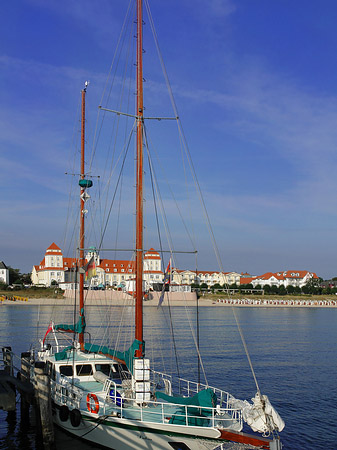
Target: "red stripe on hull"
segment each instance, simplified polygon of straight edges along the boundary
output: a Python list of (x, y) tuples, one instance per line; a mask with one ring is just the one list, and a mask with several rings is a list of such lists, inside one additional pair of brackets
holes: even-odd
[(220, 439), (222, 439), (239, 443), (248, 444), (265, 449), (270, 449), (269, 443), (271, 442), (269, 439), (258, 437), (240, 432), (236, 432), (224, 430), (218, 430), (221, 432)]

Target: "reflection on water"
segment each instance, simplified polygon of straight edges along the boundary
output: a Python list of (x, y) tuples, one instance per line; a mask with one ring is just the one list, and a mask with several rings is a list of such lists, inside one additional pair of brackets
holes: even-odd
[[(334, 400), (337, 396), (337, 330), (336, 325), (337, 311), (333, 309), (240, 308), (236, 311), (245, 336), (261, 391), (267, 394), (286, 422), (286, 429), (281, 433), (285, 449), (309, 449), (322, 450), (337, 448), (335, 441), (335, 424), (337, 416)], [(253, 380), (231, 309), (224, 307), (200, 307), (200, 349), (208, 383), (229, 391), (239, 398), (252, 398), (255, 393), (255, 384)], [(176, 361), (179, 362), (180, 375), (196, 381), (198, 360), (191, 328), (195, 336), (196, 308), (172, 307), (170, 314), (168, 308), (145, 307), (145, 329), (146, 353), (156, 368), (177, 373)], [(19, 305), (0, 305), (0, 346), (11, 346), (16, 354), (29, 350), (31, 343), (43, 337), (52, 317), (56, 311), (60, 321), (71, 323), (76, 315), (73, 308)], [(87, 329), (93, 341), (100, 342), (101, 338), (124, 351), (133, 339), (133, 325), (127, 327), (121, 326), (125, 322), (133, 322), (133, 308), (114, 307), (109, 309), (102, 307), (88, 307), (87, 312)], [(30, 415), (30, 423), (21, 423), (19, 409), (9, 417), (0, 410), (0, 449), (39, 449), (36, 437), (34, 415)], [(71, 450), (93, 448), (58, 431), (56, 443), (58, 449)], [(175, 340), (172, 341), (172, 328), (168, 317), (172, 315)], [(108, 332), (101, 324), (108, 325)]]

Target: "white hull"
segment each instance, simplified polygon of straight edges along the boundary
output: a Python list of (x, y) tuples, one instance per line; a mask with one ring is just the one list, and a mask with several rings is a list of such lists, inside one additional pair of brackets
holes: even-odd
[[(214, 429), (204, 429), (197, 427), (192, 427), (176, 426), (161, 424), (147, 424), (143, 422), (136, 425), (133, 421), (118, 418), (110, 417), (105, 420), (102, 417), (98, 420), (92, 417), (87, 416), (83, 416), (79, 427), (73, 427), (69, 419), (65, 422), (60, 421), (57, 411), (54, 417), (54, 422), (65, 431), (85, 440), (115, 450), (172, 450), (174, 447), (169, 443), (184, 443), (189, 449), (202, 450), (212, 450), (219, 446), (222, 442), (216, 439), (220, 434), (218, 430)], [(100, 421), (105, 422), (97, 425)]]

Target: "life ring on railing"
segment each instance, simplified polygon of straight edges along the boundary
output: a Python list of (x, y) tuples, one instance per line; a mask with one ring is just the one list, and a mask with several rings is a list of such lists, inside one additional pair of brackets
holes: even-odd
[[(99, 410), (99, 403), (97, 397), (94, 393), (88, 393), (87, 396), (87, 408), (89, 412), (97, 414)], [(94, 403), (94, 408), (93, 406)]]

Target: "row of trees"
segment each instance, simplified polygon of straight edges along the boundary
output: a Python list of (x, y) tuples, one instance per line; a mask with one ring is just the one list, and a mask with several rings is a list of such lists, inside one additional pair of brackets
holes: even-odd
[[(292, 285), (286, 287), (283, 285), (278, 286), (274, 285), (272, 286), (266, 285), (263, 287), (260, 285), (256, 285), (255, 288), (252, 284), (248, 284), (237, 286), (235, 283), (229, 286), (225, 284), (225, 285), (216, 284), (210, 287), (205, 283), (201, 284), (202, 285), (193, 284), (192, 288), (196, 289), (207, 290), (211, 290), (213, 293), (217, 291), (230, 290), (237, 290), (242, 293), (249, 294), (250, 289), (251, 290), (255, 291), (263, 289), (265, 294), (272, 295), (299, 295), (303, 294), (320, 295), (328, 295), (337, 294), (337, 287), (322, 287), (318, 284), (310, 282), (301, 288), (297, 286), (290, 286)], [(252, 295), (259, 294), (259, 292), (253, 292)]]
[(9, 285), (4, 284), (0, 280), (0, 287), (3, 291), (4, 290), (9, 286), (14, 284), (23, 286), (31, 283), (31, 275), (30, 273), (22, 274), (20, 273), (20, 269), (15, 269), (9, 266), (7, 266), (7, 267), (9, 271)]

